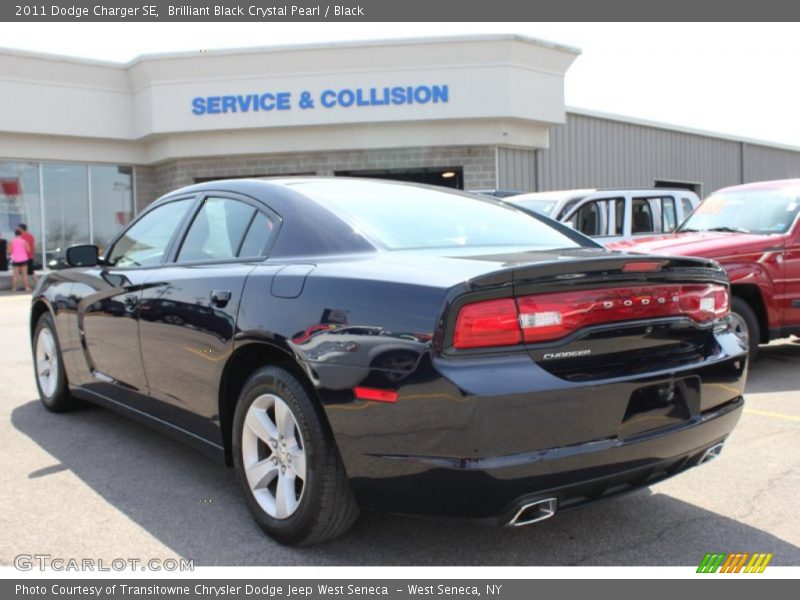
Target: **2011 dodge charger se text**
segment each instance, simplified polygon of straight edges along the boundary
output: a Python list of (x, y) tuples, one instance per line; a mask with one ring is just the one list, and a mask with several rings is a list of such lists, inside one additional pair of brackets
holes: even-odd
[(345, 532), (363, 508), (404, 513), (477, 519), (498, 524), (525, 525), (574, 507), (646, 486), (714, 458), (741, 415), (747, 360), (745, 343), (728, 327), (729, 291), (725, 272), (713, 260), (682, 257), (629, 256), (611, 252), (565, 226), (490, 199), (441, 188), (366, 179), (287, 178), (207, 182), (172, 192), (149, 207), (99, 255), (95, 245), (68, 248), (65, 268), (42, 277), (32, 298), (31, 332), (37, 384), (44, 407), (60, 412), (86, 401), (103, 405), (172, 433), (236, 467), (250, 511), (261, 528), (282, 543), (309, 545)]

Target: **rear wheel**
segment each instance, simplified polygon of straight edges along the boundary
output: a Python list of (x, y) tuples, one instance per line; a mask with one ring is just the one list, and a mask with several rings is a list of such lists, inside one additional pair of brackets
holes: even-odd
[(342, 535), (358, 517), (358, 508), (353, 497), (347, 476), (319, 405), (313, 401), (306, 389), (294, 375), (279, 367), (265, 367), (253, 374), (242, 391), (235, 411), (233, 450), (235, 464), (248, 506), (258, 525), (273, 538), (285, 544), (303, 545), (321, 542)]
[(757, 317), (748, 303), (741, 298), (737, 297), (733, 297), (731, 304), (731, 325), (734, 332), (745, 341), (749, 349), (748, 354), (751, 362), (757, 358), (760, 339), (761, 335), (759, 322)]
[(76, 408), (79, 404), (69, 393), (58, 337), (52, 317), (49, 313), (45, 313), (38, 319), (34, 332), (33, 341), (36, 381), (41, 402), (49, 410), (55, 412), (62, 412)]

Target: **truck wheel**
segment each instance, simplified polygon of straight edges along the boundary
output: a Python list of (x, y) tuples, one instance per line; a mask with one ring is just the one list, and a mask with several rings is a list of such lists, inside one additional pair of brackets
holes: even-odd
[(280, 542), (291, 545), (306, 545), (321, 542), (342, 535), (356, 520), (359, 510), (352, 493), (347, 475), (321, 409), (298, 379), (286, 370), (278, 367), (264, 367), (253, 374), (245, 385), (237, 404), (234, 418), (233, 453), (236, 469), (251, 513), (259, 526), (270, 536)]
[(760, 339), (760, 326), (757, 318), (754, 312), (747, 302), (738, 297), (733, 297), (731, 304), (731, 325), (734, 332), (741, 338), (746, 340), (749, 347), (749, 359), (751, 363), (757, 358)]

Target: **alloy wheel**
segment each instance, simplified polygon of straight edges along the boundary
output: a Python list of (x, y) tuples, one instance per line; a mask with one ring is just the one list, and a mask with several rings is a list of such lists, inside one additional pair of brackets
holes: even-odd
[(58, 369), (58, 357), (56, 347), (55, 340), (51, 332), (47, 327), (40, 330), (36, 343), (36, 373), (39, 385), (42, 392), (45, 396), (49, 398), (53, 396), (57, 387)]
[(731, 330), (742, 340), (746, 343), (749, 341), (749, 330), (746, 322), (742, 316), (735, 312), (730, 312), (730, 318)]
[(256, 501), (269, 516), (278, 519), (286, 519), (296, 512), (301, 502), (306, 482), (306, 456), (305, 445), (296, 418), (285, 401), (273, 394), (264, 394), (257, 397), (248, 408), (244, 421), (242, 435), (242, 456), (246, 479)]

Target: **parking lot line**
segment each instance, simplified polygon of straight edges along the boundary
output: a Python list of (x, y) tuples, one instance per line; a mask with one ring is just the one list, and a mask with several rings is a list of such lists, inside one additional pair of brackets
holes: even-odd
[(781, 413), (752, 409), (746, 408), (748, 409), (744, 409), (744, 413), (752, 414), (760, 416), (764, 416), (790, 421), (795, 421), (800, 422), (800, 416), (796, 415), (792, 415)]

